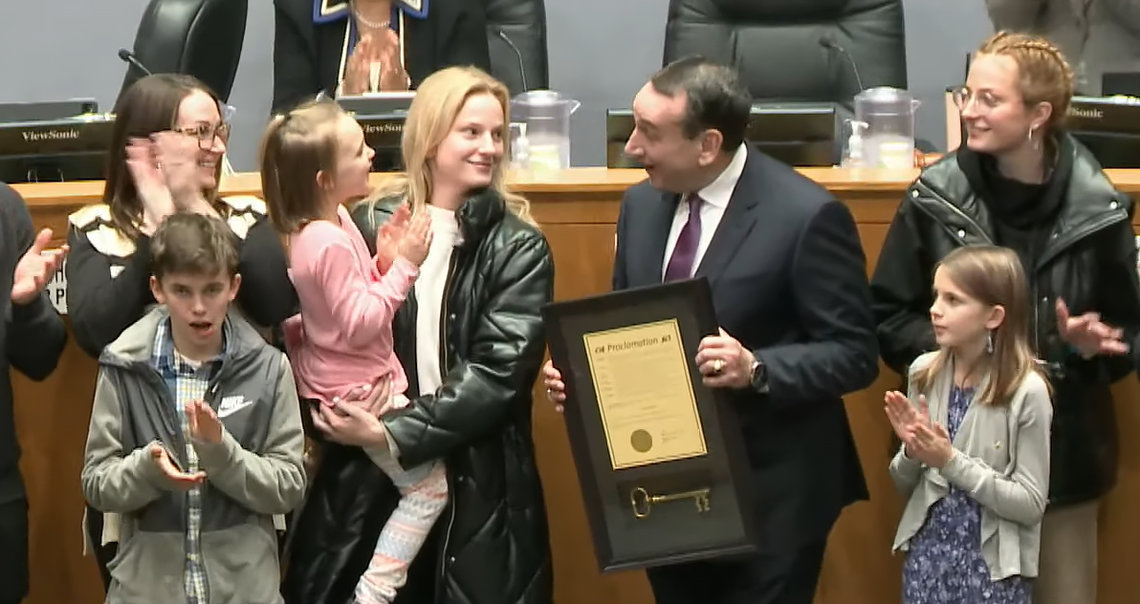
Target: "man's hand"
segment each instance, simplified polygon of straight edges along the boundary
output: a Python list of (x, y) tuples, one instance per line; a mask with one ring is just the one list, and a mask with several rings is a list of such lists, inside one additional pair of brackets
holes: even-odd
[(223, 426), (212, 408), (206, 402), (198, 400), (189, 402), (183, 409), (188, 419), (192, 439), (198, 441), (210, 444), (218, 444), (222, 441)]
[(66, 245), (56, 249), (45, 249), (54, 232), (49, 229), (44, 229), (39, 232), (30, 248), (21, 259), (15, 268), (11, 294), (11, 299), (14, 304), (25, 305), (34, 301), (61, 266), (69, 249)]
[(171, 489), (184, 491), (202, 483), (206, 478), (206, 474), (201, 471), (190, 474), (181, 471), (174, 460), (160, 443), (152, 442), (148, 447), (149, 456), (166, 478)]
[(566, 400), (565, 389), (565, 385), (562, 380), (562, 375), (558, 369), (553, 366), (552, 361), (547, 361), (543, 367), (542, 371), (548, 399), (555, 404), (556, 411), (560, 413), (564, 410), (562, 403)]
[(700, 342), (695, 360), (700, 372), (704, 376), (702, 381), (707, 387), (742, 389), (749, 388), (751, 384), (752, 366), (755, 360), (754, 354), (721, 328), (718, 335), (705, 337)]

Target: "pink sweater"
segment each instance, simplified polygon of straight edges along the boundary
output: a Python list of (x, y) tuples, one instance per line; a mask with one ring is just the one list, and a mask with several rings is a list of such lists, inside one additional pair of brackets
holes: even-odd
[(403, 394), (407, 387), (407, 377), (394, 352), (391, 324), (395, 313), (404, 301), (418, 274), (418, 267), (399, 256), (384, 275), (380, 274), (362, 236), (344, 207), (339, 207), (340, 224), (322, 220), (309, 223), (292, 237), (289, 248), (291, 275), (301, 306), (301, 337), (297, 348), (289, 351), (300, 397), (329, 401), (334, 397), (343, 397), (355, 387), (374, 384), (386, 374), (392, 377), (392, 394)]

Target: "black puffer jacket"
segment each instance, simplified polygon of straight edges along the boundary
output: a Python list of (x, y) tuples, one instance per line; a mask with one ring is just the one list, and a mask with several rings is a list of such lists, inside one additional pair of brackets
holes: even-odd
[[(1117, 434), (1109, 385), (1132, 371), (1131, 361), (1127, 356), (1084, 359), (1058, 337), (1055, 302), (1061, 296), (1074, 314), (1097, 310), (1105, 321), (1124, 328), (1129, 337), (1140, 329), (1140, 282), (1137, 275), (1136, 243), (1131, 223), (1133, 201), (1115, 189), (1090, 153), (1067, 135), (1060, 140), (1059, 187), (1057, 208), (1042, 223), (1033, 268), (1027, 267), (1031, 298), (1031, 338), (1040, 359), (1046, 361), (1054, 392), (1049, 504), (1062, 505), (1095, 499), (1115, 485), (1117, 462)], [(954, 153), (928, 168), (908, 190), (887, 235), (871, 285), (882, 356), (887, 364), (905, 376), (905, 369), (919, 354), (936, 348), (929, 315), (934, 265), (952, 250), (963, 245), (1003, 244), (998, 235), (1005, 227), (998, 224), (990, 204), (984, 203)]]
[[(543, 358), (545, 343), (540, 308), (552, 300), (554, 273), (552, 254), (542, 233), (508, 213), (501, 198), (489, 190), (470, 198), (458, 213), (464, 244), (453, 253), (442, 311), (441, 367), (445, 368), (441, 389), (415, 397), (409, 407), (391, 412), (382, 419), (400, 451), (402, 464), (407, 468), (439, 457), (446, 460), (451, 501), (412, 567), (408, 585), (401, 589), (397, 602), (448, 604), (551, 604), (553, 584), (546, 514), (531, 433), (532, 392)], [(340, 604), (348, 601), (370, 558), (380, 531), (399, 498), (386, 476), (358, 449), (331, 445), (325, 445), (307, 501), (295, 523), (283, 593), (289, 604)], [(417, 392), (415, 338), (416, 301), (413, 293), (398, 312), (394, 324), (397, 354), (409, 377), (409, 394)], [(375, 241), (376, 226), (388, 220), (397, 202), (359, 207), (353, 216), (368, 242)]]

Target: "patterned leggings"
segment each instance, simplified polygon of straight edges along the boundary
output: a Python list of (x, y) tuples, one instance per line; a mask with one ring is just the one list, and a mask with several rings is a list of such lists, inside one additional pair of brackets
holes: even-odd
[(386, 523), (379, 537), (369, 566), (357, 584), (354, 597), (357, 604), (389, 604), (395, 598), (397, 590), (406, 583), (408, 568), (422, 546), (428, 534), (446, 506), (448, 499), (448, 489), (445, 466), (441, 459), (406, 470), (403, 469), (387, 450), (379, 451), (368, 451), (370, 457), (391, 479), (402, 495), (396, 509)]

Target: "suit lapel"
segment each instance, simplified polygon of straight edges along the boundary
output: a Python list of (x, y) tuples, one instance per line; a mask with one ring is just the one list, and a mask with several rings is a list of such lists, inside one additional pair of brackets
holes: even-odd
[[(407, 29), (404, 38), (404, 53), (405, 69), (416, 85), (437, 69), (443, 54), (439, 50), (441, 46), (451, 43), (457, 23), (457, 14), (448, 1), (440, 0), (431, 0), (430, 5), (430, 18), (415, 18), (408, 16), (402, 20), (402, 26)], [(430, 4), (424, 0), (424, 7)]]
[(708, 277), (710, 281), (719, 276), (754, 226), (755, 217), (751, 211), (756, 204), (758, 192), (762, 184), (753, 176), (752, 163), (754, 158), (750, 149), (744, 169), (734, 189), (724, 213), (695, 273), (695, 277)]
[(645, 269), (646, 273), (640, 281), (647, 284), (661, 284), (663, 280), (666, 247), (677, 206), (680, 200), (680, 194), (662, 192), (660, 202), (651, 205), (655, 213), (648, 218), (645, 231), (647, 239), (646, 244)]

